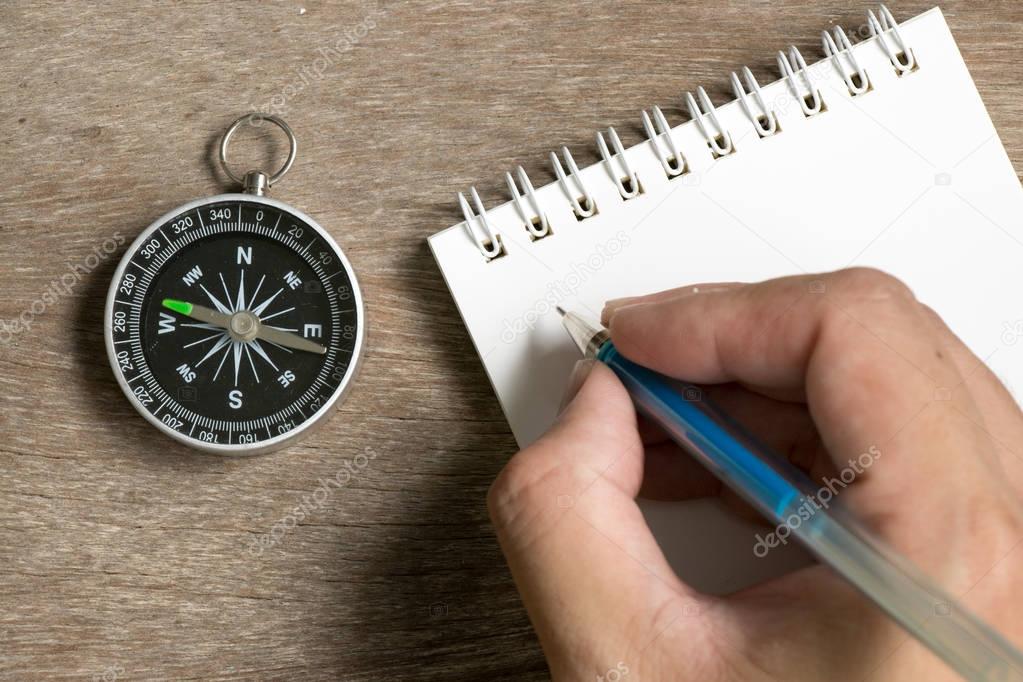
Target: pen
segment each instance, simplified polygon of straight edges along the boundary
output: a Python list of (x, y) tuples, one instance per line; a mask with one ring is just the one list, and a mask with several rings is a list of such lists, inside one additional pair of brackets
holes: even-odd
[[(873, 537), (840, 506), (818, 507), (798, 524), (789, 525), (794, 536), (823, 563), (827, 564), (967, 680), (1023, 680), (1023, 653), (926, 578), (917, 568)], [(582, 353), (607, 365), (625, 386), (639, 411), (663, 428), (669, 436), (721, 480), (773, 522), (782, 524), (807, 503), (817, 487), (804, 472), (765, 450), (733, 420), (704, 399), (698, 387), (681, 383), (629, 361), (617, 351), (606, 330), (592, 325), (581, 316), (558, 308), (563, 324)]]

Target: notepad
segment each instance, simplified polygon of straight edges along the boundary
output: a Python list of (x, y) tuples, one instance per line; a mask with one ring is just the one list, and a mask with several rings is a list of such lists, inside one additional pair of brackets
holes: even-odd
[[(600, 132), (595, 141), (601, 162), (580, 168), (567, 148), (552, 155), (552, 180), (541, 185), (520, 170), (506, 176), (510, 200), (488, 209), (474, 190), (459, 198), (466, 220), (432, 236), (429, 243), (519, 445), (529, 445), (553, 423), (568, 374), (579, 356), (554, 311), (557, 305), (598, 316), (606, 299), (657, 291), (696, 282), (749, 281), (858, 266), (879, 268), (903, 279), (1013, 391), (1023, 386), (1023, 191), (939, 8), (898, 24), (885, 7), (868, 15), (871, 36), (854, 45), (839, 27), (824, 33), (819, 62), (793, 48), (776, 54), (779, 80), (761, 85), (745, 68), (730, 76), (736, 99), (715, 105), (702, 89), (684, 97), (680, 108), (690, 119), (675, 125), (656, 107), (640, 114), (647, 140), (625, 149), (613, 128)], [(765, 529), (736, 519), (712, 499), (679, 503), (643, 502), (644, 513), (677, 573), (706, 592), (727, 593), (802, 565), (809, 559), (792, 546), (759, 559), (753, 555), (754, 537)], [(939, 386), (935, 400), (948, 397)]]

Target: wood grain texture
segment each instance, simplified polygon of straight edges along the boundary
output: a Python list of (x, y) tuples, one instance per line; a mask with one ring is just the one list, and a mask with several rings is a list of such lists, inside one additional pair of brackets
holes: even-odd
[[(593, 162), (592, 131), (614, 123), (628, 145), (641, 139), (638, 110), (659, 103), (680, 122), (680, 93), (704, 84), (718, 103), (728, 98), (727, 73), (746, 63), (762, 81), (773, 79), (773, 52), (791, 42), (819, 56), (819, 31), (833, 24), (861, 26), (869, 4), (842, 2), (547, 2), (271, 3), (209, 2), (166, 4), (11, 2), (0, 4), (0, 257), (0, 320), (30, 312), (31, 327), (0, 345), (0, 676), (9, 679), (545, 679), (547, 669), (489, 526), (484, 493), (516, 447), (424, 240), (459, 219), (453, 193), (475, 183), (492, 204), (504, 195), (502, 172), (521, 162), (536, 182), (550, 177), (544, 154), (565, 142), (582, 162)], [(113, 380), (102, 346), (102, 305), (122, 244), (176, 204), (227, 189), (213, 161), (213, 148), (226, 125), (241, 112), (277, 104), (300, 138), (299, 161), (272, 194), (317, 218), (343, 245), (360, 277), (369, 311), (369, 352), (351, 397), (322, 429), (288, 451), (245, 461), (197, 455), (159, 435), (135, 414)], [(946, 3), (944, 10), (1015, 167), (1023, 167), (1023, 7), (1015, 0)], [(276, 140), (240, 140), (253, 162), (285, 151)], [(319, 489), (347, 466), (356, 471), (342, 488)], [(915, 0), (892, 7), (903, 19), (929, 7)]]

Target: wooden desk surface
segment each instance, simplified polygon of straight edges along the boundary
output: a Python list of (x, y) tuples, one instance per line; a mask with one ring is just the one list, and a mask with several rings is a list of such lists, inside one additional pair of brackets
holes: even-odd
[[(268, 3), (192, 2), (133, 10), (121, 3), (8, 2), (0, 6), (0, 150), (0, 318), (10, 320), (31, 309), (31, 329), (0, 345), (0, 673), (5, 678), (174, 679), (543, 679), (547, 670), (490, 528), (484, 502), (486, 489), (516, 447), (425, 243), (427, 235), (460, 219), (453, 194), (475, 183), (492, 205), (504, 196), (502, 172), (521, 162), (537, 182), (549, 178), (545, 152), (567, 142), (587, 164), (596, 159), (592, 131), (614, 123), (629, 145), (641, 139), (638, 111), (659, 102), (675, 122), (682, 119), (680, 93), (703, 83), (718, 103), (730, 98), (727, 74), (745, 63), (763, 80), (773, 80), (774, 51), (794, 41), (808, 55), (820, 55), (819, 31), (833, 24), (859, 28), (871, 3), (741, 2), (421, 2), (381, 5), (287, 1)], [(159, 435), (134, 412), (114, 382), (102, 344), (102, 306), (121, 249), (97, 263), (89, 257), (109, 239), (131, 239), (157, 216), (188, 200), (226, 190), (212, 152), (222, 130), (239, 113), (278, 106), (299, 135), (299, 160), (272, 194), (317, 218), (343, 245), (362, 280), (370, 325), (368, 357), (350, 398), (324, 428), (288, 451), (245, 461), (197, 455)], [(944, 9), (1011, 159), (1023, 168), (1023, 4), (1006, 0), (987, 3), (947, 2)], [(317, 491), (360, 453), (373, 455), (344, 488)], [(43, 296), (72, 267), (93, 264), (91, 272), (57, 295)], [(251, 160), (282, 154), (282, 144), (249, 139)], [(914, 0), (892, 8), (905, 19), (930, 5)], [(280, 538), (271, 548), (257, 542), (276, 528)], [(287, 519), (306, 508), (296, 527)]]

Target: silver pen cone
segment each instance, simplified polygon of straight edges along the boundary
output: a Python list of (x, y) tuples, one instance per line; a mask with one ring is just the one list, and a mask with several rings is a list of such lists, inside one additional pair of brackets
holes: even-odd
[(610, 338), (607, 330), (589, 323), (585, 318), (573, 312), (567, 312), (559, 306), (555, 308), (562, 317), (562, 322), (574, 342), (585, 357), (594, 357), (599, 349)]

